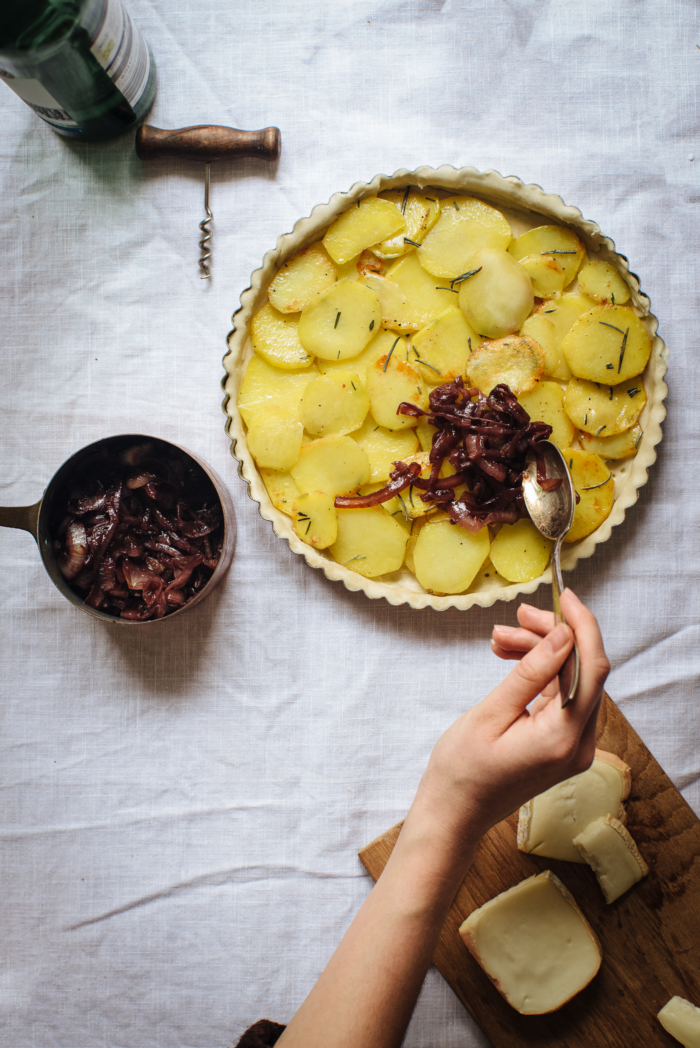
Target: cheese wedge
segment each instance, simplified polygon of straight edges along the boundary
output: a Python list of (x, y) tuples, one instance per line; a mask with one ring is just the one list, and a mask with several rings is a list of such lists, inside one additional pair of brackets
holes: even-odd
[(650, 872), (648, 866), (640, 854), (632, 837), (618, 819), (609, 814), (593, 821), (579, 834), (575, 837), (573, 842), (586, 862), (590, 865), (595, 873), (607, 903), (612, 903)]
[(687, 1048), (700, 1048), (700, 1008), (696, 1007), (686, 1000), (678, 996), (673, 996), (659, 1012), (657, 1017), (666, 1031)]
[(594, 761), (588, 770), (574, 777), (567, 779), (529, 801), (520, 809), (517, 836), (517, 845), (519, 850), (557, 859), (581, 863), (585, 861), (572, 841), (591, 821), (611, 813), (621, 821), (625, 822), (624, 801), (629, 794), (631, 783), (630, 768), (615, 755), (602, 750), (596, 750)]
[(599, 941), (568, 890), (550, 870), (528, 878), (475, 910), (461, 925), (459, 932), (468, 949), (508, 1003), (522, 1014), (539, 1015), (557, 1010), (590, 983), (599, 970), (602, 954)]

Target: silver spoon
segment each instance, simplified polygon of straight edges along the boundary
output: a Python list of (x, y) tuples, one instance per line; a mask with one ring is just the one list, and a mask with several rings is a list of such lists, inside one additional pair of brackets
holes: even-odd
[[(562, 483), (556, 490), (544, 491), (537, 479), (537, 458), (533, 450), (527, 455), (527, 469), (523, 474), (523, 492), (525, 504), (533, 522), (541, 534), (555, 542), (551, 558), (554, 613), (555, 625), (566, 621), (561, 609), (560, 599), (564, 586), (561, 572), (560, 557), (561, 545), (572, 525), (575, 508), (575, 492), (569, 471), (560, 449), (550, 441), (540, 441), (537, 447), (544, 459), (546, 478), (562, 479)], [(579, 680), (579, 654), (576, 643), (559, 673), (559, 679), (562, 707), (574, 700)]]

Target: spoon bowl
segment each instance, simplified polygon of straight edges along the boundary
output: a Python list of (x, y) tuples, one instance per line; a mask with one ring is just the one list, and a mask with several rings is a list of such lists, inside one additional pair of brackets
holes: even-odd
[[(561, 609), (561, 594), (564, 588), (560, 560), (561, 546), (573, 523), (576, 497), (570, 473), (563, 455), (559, 448), (552, 441), (542, 441), (537, 443), (537, 452), (531, 451), (527, 457), (527, 466), (522, 479), (524, 501), (532, 522), (542, 535), (554, 542), (551, 559), (554, 614), (555, 625), (566, 621)], [(579, 675), (579, 657), (577, 645), (575, 644), (559, 674), (562, 707), (574, 699), (578, 685)], [(538, 477), (538, 459), (543, 463), (546, 481), (561, 480), (560, 484), (552, 488), (543, 485)]]

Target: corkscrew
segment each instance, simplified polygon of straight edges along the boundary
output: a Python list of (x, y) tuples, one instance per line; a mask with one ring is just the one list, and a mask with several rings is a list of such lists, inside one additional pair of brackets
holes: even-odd
[(136, 154), (142, 161), (165, 157), (174, 157), (196, 160), (205, 163), (205, 187), (204, 200), (205, 218), (198, 224), (202, 235), (199, 242), (201, 279), (211, 279), (210, 263), (211, 255), (210, 243), (212, 236), (211, 224), (213, 216), (210, 206), (210, 192), (211, 164), (216, 161), (253, 157), (275, 162), (280, 156), (281, 138), (279, 128), (271, 127), (256, 131), (245, 131), (219, 125), (200, 125), (170, 130), (164, 130), (148, 125), (142, 125), (136, 133)]

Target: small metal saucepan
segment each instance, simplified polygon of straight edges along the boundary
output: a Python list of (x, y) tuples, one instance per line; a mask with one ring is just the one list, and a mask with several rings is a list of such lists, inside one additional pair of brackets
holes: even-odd
[[(234, 508), (229, 492), (218, 474), (195, 454), (183, 447), (155, 437), (141, 434), (126, 434), (106, 438), (84, 447), (67, 459), (51, 479), (41, 499), (33, 506), (0, 507), (0, 526), (27, 530), (36, 539), (44, 566), (54, 584), (67, 599), (78, 608), (94, 617), (114, 625), (143, 626), (159, 621), (168, 621), (196, 605), (210, 593), (226, 572), (232, 560), (236, 538), (236, 521)], [(59, 569), (53, 545), (56, 523), (64, 514), (70, 493), (82, 479), (97, 475), (119, 461), (119, 456), (128, 449), (149, 443), (156, 453), (168, 458), (179, 458), (185, 470), (186, 494), (199, 503), (219, 501), (223, 513), (224, 539), (220, 559), (210, 579), (194, 597), (181, 607), (168, 613), (163, 620), (153, 619), (142, 621), (123, 619), (86, 605), (80, 595), (73, 591)]]

